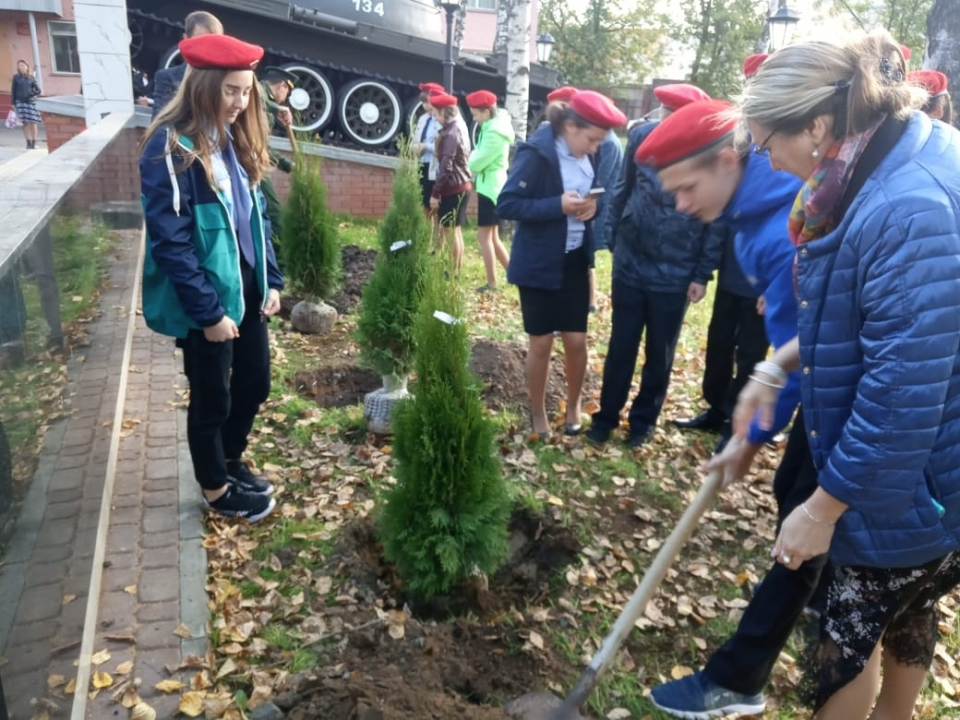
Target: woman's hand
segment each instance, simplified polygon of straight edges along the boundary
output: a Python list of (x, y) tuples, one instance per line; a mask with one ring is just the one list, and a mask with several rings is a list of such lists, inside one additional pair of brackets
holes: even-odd
[(746, 438), (751, 424), (758, 411), (759, 417), (758, 425), (761, 430), (768, 431), (772, 429), (775, 421), (775, 410), (781, 389), (763, 384), (751, 378), (740, 392), (732, 419), (734, 434), (740, 438)]
[(588, 221), (595, 217), (597, 210), (597, 196), (594, 195), (583, 198), (583, 206), (581, 210), (576, 213), (576, 219), (582, 222)]
[(279, 291), (271, 288), (269, 291), (267, 301), (262, 311), (263, 316), (270, 317), (277, 314), (281, 308)]
[(710, 459), (704, 466), (704, 470), (708, 472), (716, 470), (722, 472), (724, 489), (734, 482), (742, 478), (749, 471), (755, 457), (760, 448), (758, 444), (751, 443), (739, 437), (732, 437), (722, 452)]
[(770, 556), (791, 569), (796, 569), (805, 561), (828, 552), (835, 529), (835, 523), (848, 507), (819, 487), (805, 502), (793, 510), (783, 523)]
[(570, 190), (563, 193), (561, 197), (562, 212), (566, 215), (576, 215), (584, 209), (584, 198), (581, 197), (578, 192), (574, 190)]
[(757, 301), (756, 308), (758, 316), (765, 316), (766, 304), (765, 296), (761, 295)]
[(203, 332), (206, 340), (210, 342), (215, 342), (222, 343), (239, 337), (239, 331), (237, 325), (230, 318), (225, 315), (216, 325), (204, 328)]
[(440, 204), (440, 199), (435, 197), (430, 197), (430, 206), (431, 210), (435, 212), (439, 210)]

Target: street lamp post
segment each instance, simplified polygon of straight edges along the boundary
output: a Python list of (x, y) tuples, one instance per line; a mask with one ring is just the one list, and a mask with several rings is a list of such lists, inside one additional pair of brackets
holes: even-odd
[(547, 65), (551, 58), (554, 47), (556, 42), (552, 35), (548, 33), (541, 33), (536, 40), (538, 61), (543, 65)]
[(789, 42), (800, 18), (799, 14), (787, 7), (786, 0), (779, 0), (779, 5), (777, 12), (767, 18), (770, 41), (770, 52), (772, 53), (786, 46)]
[(444, 73), (444, 85), (447, 93), (453, 93), (453, 83), (455, 62), (453, 56), (454, 26), (454, 20), (457, 13), (461, 10), (462, 4), (462, 0), (455, 2), (441, 2), (440, 5), (446, 14), (446, 40), (445, 57), (443, 63)]

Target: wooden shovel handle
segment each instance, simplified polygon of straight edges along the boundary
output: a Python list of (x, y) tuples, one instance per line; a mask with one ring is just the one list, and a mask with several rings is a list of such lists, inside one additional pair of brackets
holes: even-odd
[(657, 554), (631, 598), (622, 611), (615, 624), (576, 685), (564, 702), (564, 708), (571, 709), (580, 707), (615, 657), (617, 652), (639, 618), (643, 615), (646, 605), (654, 596), (672, 564), (696, 528), (702, 516), (713, 503), (722, 488), (723, 480), (720, 471), (712, 471), (699, 490), (697, 496), (685, 511), (678, 523)]

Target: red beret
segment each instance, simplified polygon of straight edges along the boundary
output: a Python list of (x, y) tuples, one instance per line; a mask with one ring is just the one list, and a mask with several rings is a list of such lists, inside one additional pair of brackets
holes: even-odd
[(761, 65), (769, 56), (768, 54), (760, 53), (750, 55), (743, 61), (743, 73), (745, 78), (750, 78), (756, 73)]
[(729, 118), (729, 112), (733, 107), (729, 102), (711, 99), (688, 104), (665, 119), (652, 131), (638, 149), (635, 156), (636, 161), (661, 169), (686, 159), (708, 149), (733, 133), (737, 123), (736, 118)]
[(497, 102), (497, 98), (494, 93), (486, 90), (480, 90), (466, 95), (466, 101), (469, 107), (474, 108), (487, 108), (496, 106)]
[(625, 125), (627, 121), (626, 116), (616, 107), (611, 99), (594, 91), (585, 90), (576, 92), (569, 101), (570, 108), (590, 124), (607, 130)]
[(548, 93), (547, 98), (548, 102), (569, 102), (573, 95), (577, 93), (577, 88), (570, 86), (563, 86)]
[(912, 53), (911, 49), (908, 46), (901, 44), (900, 49), (905, 61), (909, 61), (911, 57)]
[(710, 99), (710, 96), (704, 91), (694, 85), (683, 83), (668, 84), (655, 87), (653, 91), (656, 97), (663, 106), (672, 111), (675, 111), (686, 105), (691, 103)]
[(948, 77), (941, 72), (933, 70), (921, 70), (908, 73), (907, 78), (908, 81), (925, 89), (932, 98), (947, 92), (948, 82)]
[(431, 82), (425, 82), (419, 84), (418, 89), (429, 94), (438, 93), (444, 93), (445, 89), (440, 84)]
[(186, 63), (193, 68), (204, 69), (249, 70), (254, 68), (264, 55), (264, 51), (262, 47), (244, 42), (232, 36), (211, 34), (185, 39), (180, 42), (178, 47)]
[(444, 93), (439, 93), (437, 94), (432, 94), (429, 101), (431, 105), (438, 108), (449, 107), (453, 107), (457, 105), (457, 99), (455, 96)]

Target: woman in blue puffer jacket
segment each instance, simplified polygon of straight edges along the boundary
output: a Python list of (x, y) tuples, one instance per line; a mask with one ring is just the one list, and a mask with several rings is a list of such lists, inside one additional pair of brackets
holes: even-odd
[[(797, 43), (771, 55), (752, 79), (741, 98), (741, 111), (752, 137), (775, 167), (805, 180), (790, 217), (790, 235), (797, 247), (799, 341), (780, 349), (773, 359), (786, 371), (802, 368), (802, 405), (810, 446), (819, 473), (817, 490), (784, 521), (772, 555), (791, 568), (828, 550), (836, 566), (821, 627), (816, 705), (819, 718), (854, 720), (865, 717), (909, 719), (937, 645), (937, 600), (960, 583), (960, 305), (960, 132), (915, 110), (926, 100), (924, 92), (906, 82), (904, 59), (897, 43), (883, 31), (841, 46), (820, 42)], [(779, 377), (756, 371), (738, 407), (738, 425), (759, 405), (768, 405)], [(884, 685), (877, 700), (881, 661)]]

